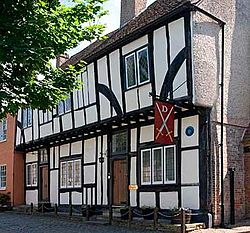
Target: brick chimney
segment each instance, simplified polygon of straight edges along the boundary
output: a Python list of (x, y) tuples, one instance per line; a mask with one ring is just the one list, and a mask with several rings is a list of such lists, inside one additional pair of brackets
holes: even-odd
[(62, 54), (61, 54), (57, 56), (56, 57), (56, 67), (59, 67), (69, 59), (69, 55), (66, 53)]
[(145, 9), (147, 4), (147, 0), (121, 0), (121, 10), (120, 23), (120, 27), (121, 27), (125, 24), (130, 20), (136, 16), (140, 13)]

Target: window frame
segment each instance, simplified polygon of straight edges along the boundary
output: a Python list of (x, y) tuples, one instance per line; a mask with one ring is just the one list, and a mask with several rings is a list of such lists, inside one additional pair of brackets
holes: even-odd
[[(38, 179), (38, 169), (37, 162), (33, 163), (26, 164), (26, 187), (37, 187)], [(28, 171), (28, 167), (31, 167), (30, 176), (30, 184), (28, 184), (29, 176)], [(35, 170), (35, 172), (33, 171)], [(35, 179), (35, 183), (34, 181)], [(35, 169), (34, 168), (35, 166)]]
[[(128, 132), (127, 130), (123, 131), (125, 130), (121, 131), (117, 131), (112, 134), (111, 138), (112, 144), (111, 151), (111, 155), (119, 155), (128, 153), (128, 147), (129, 143), (128, 139), (129, 140)], [(123, 132), (126, 136), (126, 149), (123, 151), (113, 151), (113, 146), (114, 142), (113, 137), (116, 135), (123, 134)]]
[[(8, 141), (7, 140), (7, 129), (8, 127), (7, 122), (7, 118), (4, 118), (0, 120), (0, 142)], [(4, 125), (3, 123), (5, 120), (5, 128), (4, 130)], [(2, 137), (1, 135), (2, 133)]]
[[(126, 83), (126, 89), (130, 89), (137, 86), (138, 85), (137, 70), (137, 64), (136, 53), (134, 52), (132, 53), (131, 53), (125, 56), (125, 65), (126, 81), (125, 79)], [(134, 60), (134, 64), (135, 68), (134, 72), (135, 78), (135, 84), (131, 86), (128, 86), (128, 71), (127, 67), (128, 68), (127, 60), (130, 56), (131, 58), (133, 55)]]
[[(22, 127), (24, 128), (28, 128), (32, 126), (33, 122), (33, 112), (31, 108), (25, 108), (27, 109), (22, 109), (21, 114), (22, 114), (21, 118), (22, 116)], [(26, 122), (28, 123), (24, 124), (24, 115), (26, 115)], [(29, 113), (30, 110), (30, 115)]]
[[(176, 182), (176, 169), (177, 171), (176, 164), (176, 146), (174, 145), (167, 145), (169, 146), (164, 146), (164, 155), (163, 153), (164, 161), (164, 172), (165, 170), (164, 177), (164, 183), (167, 184), (175, 184)], [(166, 169), (166, 148), (171, 148), (171, 147), (173, 148), (174, 158), (174, 162), (173, 162), (175, 166), (174, 167), (174, 179), (175, 180), (171, 181), (166, 180), (166, 174), (165, 174), (167, 170)]]
[[(152, 172), (152, 184), (163, 184), (164, 179), (163, 175), (164, 177), (164, 166), (163, 162), (164, 162), (163, 156), (164, 158), (163, 149), (165, 148), (159, 147), (154, 147), (156, 148), (152, 148), (152, 165), (151, 163), (152, 168), (151, 166)], [(154, 156), (154, 151), (157, 151), (155, 150), (160, 150), (161, 152), (161, 169), (162, 167), (161, 176), (162, 177), (161, 181), (155, 181), (154, 176), (155, 168), (154, 164), (155, 166), (154, 160), (155, 154)]]
[[(141, 184), (144, 185), (151, 185), (152, 181), (152, 151), (150, 147), (149, 149), (145, 149), (141, 150)], [(142, 159), (143, 152), (147, 152), (148, 150), (150, 153), (150, 167), (149, 165), (150, 171), (150, 181), (146, 182), (143, 181), (143, 157)]]
[[(137, 67), (137, 73), (138, 77), (137, 79), (138, 85), (141, 85), (150, 81), (150, 72), (149, 63), (149, 59), (148, 46), (144, 47), (140, 49), (137, 51), (136, 51)], [(148, 76), (148, 80), (146, 80), (142, 82), (140, 80), (140, 69), (139, 56), (138, 54), (142, 51), (143, 51), (146, 50), (147, 56), (147, 60), (148, 70), (147, 68)]]
[[(0, 190), (6, 190), (7, 186), (7, 165), (5, 164), (1, 164), (0, 167)], [(3, 166), (5, 169), (5, 186), (2, 186), (2, 178), (3, 180), (2, 176), (1, 172), (2, 174), (2, 170)]]
[[(63, 115), (72, 111), (72, 106), (73, 108), (72, 103), (72, 97), (71, 92), (69, 96), (67, 99), (66, 99), (59, 102), (57, 106), (57, 115), (59, 116)], [(70, 101), (70, 108), (66, 110), (66, 102), (69, 101)], [(62, 111), (59, 112), (59, 105), (62, 104)]]

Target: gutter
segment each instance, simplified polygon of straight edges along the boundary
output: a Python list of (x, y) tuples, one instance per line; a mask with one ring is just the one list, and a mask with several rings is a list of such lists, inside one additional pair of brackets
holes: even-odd
[(210, 13), (202, 9), (195, 5), (191, 4), (190, 6), (190, 10), (193, 11), (197, 11), (206, 16), (210, 18), (218, 23), (221, 29), (221, 36), (222, 40), (221, 43), (221, 83), (219, 84), (221, 88), (221, 116), (221, 120), (220, 124), (221, 128), (220, 142), (219, 147), (220, 145), (220, 152), (221, 156), (220, 161), (220, 167), (221, 171), (220, 172), (221, 192), (221, 227), (225, 227), (225, 215), (224, 194), (224, 166), (224, 138), (224, 134), (223, 130), (224, 120), (224, 67), (225, 63), (224, 59), (225, 55), (225, 27), (226, 23), (217, 17)]

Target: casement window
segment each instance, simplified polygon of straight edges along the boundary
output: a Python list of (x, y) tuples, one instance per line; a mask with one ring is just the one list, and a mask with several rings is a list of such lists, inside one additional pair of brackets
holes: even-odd
[(0, 165), (0, 190), (2, 189), (6, 189), (6, 165)]
[(26, 167), (26, 186), (28, 187), (37, 186), (37, 163), (33, 163), (31, 164), (27, 164)]
[(113, 154), (117, 154), (126, 153), (128, 149), (128, 142), (127, 133), (126, 131), (124, 132), (120, 132), (112, 135), (112, 152)]
[(42, 124), (43, 124), (52, 120), (52, 112), (48, 110), (39, 110), (39, 123)]
[(30, 108), (26, 108), (28, 109), (23, 109), (22, 112), (22, 124), (23, 128), (24, 128), (28, 127), (32, 125), (32, 109)]
[(61, 172), (60, 170), (61, 177), (60, 175), (61, 183), (61, 188), (72, 188), (81, 187), (81, 160), (70, 160), (72, 161), (67, 161), (61, 162)]
[(7, 136), (7, 119), (3, 119), (1, 120), (0, 121), (0, 141), (2, 141), (6, 140)]
[(61, 115), (66, 113), (70, 111), (71, 111), (71, 96), (69, 96), (66, 100), (62, 101), (59, 102), (58, 107), (58, 115)]
[(149, 48), (145, 47), (133, 53), (126, 56), (125, 57), (126, 84), (126, 88), (129, 89), (137, 86), (147, 82), (150, 80), (149, 69), (148, 49)]
[(141, 183), (142, 185), (161, 184), (168, 184), (175, 183), (176, 181), (176, 159), (175, 146), (170, 146), (160, 147), (141, 150)]
[(44, 163), (43, 164), (48, 162), (48, 156), (47, 149), (40, 149), (39, 152), (40, 163)]

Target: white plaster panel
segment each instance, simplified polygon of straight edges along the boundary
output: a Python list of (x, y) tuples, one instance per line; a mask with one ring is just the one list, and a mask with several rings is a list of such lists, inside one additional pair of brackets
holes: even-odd
[(73, 94), (73, 108), (74, 110), (78, 108), (78, 96), (77, 91), (74, 91)]
[[(184, 147), (197, 146), (199, 145), (199, 117), (200, 116), (197, 115), (188, 117), (182, 119), (182, 133), (181, 137), (182, 137), (181, 143), (182, 145), (180, 146)], [(186, 133), (186, 128), (190, 126), (194, 128), (194, 134), (191, 136), (187, 136)]]
[(89, 97), (89, 102), (90, 104), (95, 102), (96, 101), (95, 84), (94, 67), (94, 63), (91, 63), (91, 64), (87, 66), (88, 74), (88, 81)]
[(82, 205), (82, 193), (78, 192), (72, 192), (72, 204), (75, 205)]
[(55, 203), (58, 204), (58, 170), (54, 170), (50, 172), (50, 201), (51, 203)]
[(105, 134), (103, 137), (103, 149), (104, 155), (103, 172), (103, 204), (106, 205), (108, 204), (107, 191), (108, 191), (107, 188), (107, 182), (108, 184), (107, 177), (108, 166), (107, 151), (107, 137)]
[(141, 127), (140, 138), (140, 143), (148, 142), (153, 141), (154, 141), (154, 125), (151, 125), (147, 126)]
[(123, 55), (127, 55), (126, 54), (131, 52), (147, 44), (148, 42), (148, 37), (146, 36), (144, 36), (128, 44), (123, 47), (122, 46), (122, 51)]
[(187, 208), (195, 209), (199, 209), (200, 208), (199, 199), (199, 187), (197, 186), (193, 186), (189, 187), (183, 187), (181, 188), (182, 192), (182, 207)]
[(86, 108), (86, 120), (87, 124), (89, 124), (97, 121), (97, 112), (96, 105)]
[(60, 127), (59, 118), (58, 117), (53, 119), (54, 127), (54, 134), (61, 132), (60, 131)]
[(131, 148), (131, 152), (136, 152), (137, 150), (137, 129), (135, 128), (136, 129), (131, 129), (131, 144), (130, 142), (131, 147), (129, 148)]
[(165, 26), (162, 27), (154, 31), (154, 64), (155, 70), (154, 68), (155, 74), (155, 80), (156, 94), (159, 95), (161, 90), (168, 67), (167, 58), (167, 46), (166, 31)]
[(186, 184), (197, 183), (199, 182), (199, 151), (197, 150), (187, 150), (189, 151), (184, 151), (182, 152), (181, 167), (181, 180), (182, 184)]
[(83, 84), (82, 83), (83, 93), (83, 98), (84, 106), (88, 105), (89, 104), (88, 89), (88, 76), (87, 72), (83, 72), (82, 74), (82, 78)]
[(178, 192), (160, 192), (160, 208), (165, 209), (171, 209), (178, 208)]
[(21, 132), (20, 128), (17, 127), (16, 134), (16, 145), (19, 145), (20, 143), (21, 136)]
[(45, 124), (43, 124), (40, 128), (40, 135), (41, 139), (43, 137), (45, 137), (52, 134), (52, 122), (49, 123)]
[(67, 193), (60, 193), (60, 204), (69, 204), (69, 192), (65, 192)]
[(66, 113), (68, 114), (64, 114), (62, 117), (62, 121), (63, 129), (65, 131), (71, 129), (72, 129), (72, 114), (70, 113)]
[(144, 108), (148, 106), (152, 105), (152, 98), (149, 94), (151, 91), (152, 93), (152, 88), (151, 84), (146, 84), (148, 85), (144, 85), (140, 87), (139, 88), (139, 94), (140, 108)]
[(106, 119), (111, 117), (110, 102), (104, 95), (101, 94), (99, 95), (100, 99), (100, 114), (101, 120)]
[[(101, 175), (102, 177), (101, 168), (101, 164), (99, 161), (97, 164), (97, 204), (100, 205), (101, 203)], [(98, 151), (97, 153), (100, 159), (101, 156), (101, 137), (98, 137)]]
[(57, 147), (59, 146), (55, 147), (55, 168), (59, 168), (59, 147)]
[[(132, 157), (131, 160), (130, 177), (130, 184), (134, 185), (137, 184), (136, 179), (136, 158), (134, 157)], [(137, 206), (137, 190), (130, 190), (130, 205), (133, 206)]]
[(32, 140), (32, 127), (27, 127), (29, 128), (24, 129), (25, 138), (25, 142), (28, 142)]
[(178, 98), (183, 97), (188, 95), (187, 88), (187, 83), (186, 66), (186, 62), (184, 62), (177, 73), (173, 83), (173, 90), (176, 90), (173, 93), (173, 97), (176, 98)]
[(146, 206), (149, 207), (154, 207), (156, 206), (155, 193), (153, 192), (140, 192), (140, 207)]
[(183, 17), (179, 19), (172, 22), (168, 24), (169, 29), (170, 43), (170, 58), (171, 62), (173, 61), (176, 56), (185, 46), (185, 32), (184, 23), (184, 19)]
[(18, 110), (17, 119), (20, 123), (22, 120), (22, 110)]
[(84, 184), (91, 184), (95, 183), (95, 165), (88, 165), (90, 166), (85, 166), (84, 169)]
[(125, 92), (126, 106), (126, 112), (131, 112), (129, 111), (137, 110), (138, 108), (138, 93), (137, 95), (138, 89), (136, 88), (129, 90)]
[(38, 151), (32, 151), (34, 152), (30, 152), (26, 153), (26, 163), (33, 162), (39, 161), (38, 160)]
[(33, 110), (33, 130), (34, 136), (33, 134), (34, 139), (38, 139), (38, 133), (39, 129), (38, 122), (38, 110)]
[(50, 149), (50, 153), (49, 157), (50, 163), (50, 168), (53, 169), (54, 163), (54, 147), (53, 147), (51, 148)]
[(71, 144), (71, 155), (78, 154), (82, 154), (82, 141), (78, 141)]
[(76, 128), (79, 127), (83, 126), (85, 124), (84, 117), (84, 110), (82, 109), (83, 110), (76, 111), (74, 112), (75, 122), (75, 126)]
[[(122, 94), (121, 85), (120, 68), (120, 59), (119, 50), (116, 50), (110, 54), (110, 65), (111, 83), (111, 88), (115, 95), (120, 105), (121, 107), (122, 105)], [(115, 113), (114, 111), (113, 114)]]
[(96, 154), (96, 139), (94, 138), (86, 140), (84, 142), (84, 163), (86, 163), (95, 162)]
[(108, 77), (107, 62), (107, 58), (106, 56), (102, 58), (97, 61), (98, 73), (98, 83), (100, 83), (106, 85), (107, 87), (109, 86)]
[(63, 144), (65, 145), (61, 145), (60, 148), (60, 157), (63, 157), (71, 155), (70, 154), (70, 144)]
[(26, 190), (26, 204), (29, 205), (32, 203), (35, 205), (39, 204), (38, 203), (38, 190)]
[(174, 137), (177, 137), (178, 135), (178, 120), (176, 120), (178, 119), (174, 120)]

